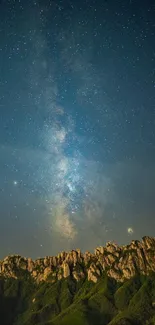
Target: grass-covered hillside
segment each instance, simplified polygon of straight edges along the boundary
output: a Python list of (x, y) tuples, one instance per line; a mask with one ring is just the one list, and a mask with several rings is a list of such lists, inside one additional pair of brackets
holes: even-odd
[(61, 279), (55, 283), (45, 282), (40, 282), (38, 285), (31, 276), (19, 277), (19, 279), (7, 278), (1, 277), (0, 284), (0, 324), (3, 325), (107, 325), (147, 325), (155, 324), (155, 275), (153, 272), (150, 276), (138, 275), (122, 283), (110, 278), (104, 273), (97, 283), (85, 279), (77, 281), (71, 277)]

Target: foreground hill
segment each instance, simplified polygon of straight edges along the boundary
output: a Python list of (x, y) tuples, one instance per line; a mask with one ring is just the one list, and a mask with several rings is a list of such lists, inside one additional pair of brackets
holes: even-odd
[(87, 252), (83, 254), (78, 250), (68, 252), (63, 252), (55, 257), (48, 257), (35, 260), (27, 259), (17, 255), (9, 256), (0, 262), (0, 324), (5, 325), (107, 325), (134, 325), (147, 324), (151, 325), (155, 324), (155, 238), (143, 237), (142, 241), (132, 241), (130, 245), (120, 247), (113, 243), (107, 243), (106, 247), (102, 247), (96, 248), (94, 254)]

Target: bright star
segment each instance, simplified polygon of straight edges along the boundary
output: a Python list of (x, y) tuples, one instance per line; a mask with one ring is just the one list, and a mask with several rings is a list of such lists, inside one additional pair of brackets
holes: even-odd
[(132, 235), (134, 231), (133, 230), (130, 226), (127, 230), (128, 234), (131, 235)]

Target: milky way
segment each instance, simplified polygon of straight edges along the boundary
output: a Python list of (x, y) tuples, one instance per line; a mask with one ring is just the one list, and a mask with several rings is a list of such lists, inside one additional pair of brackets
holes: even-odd
[(139, 238), (144, 235), (153, 235), (155, 207), (154, 199), (155, 191), (155, 174), (154, 170), (155, 158), (155, 83), (154, 79), (155, 67), (155, 54), (154, 39), (155, 33), (154, 18), (154, 4), (148, 3), (120, 1), (119, 8), (116, 1), (107, 2), (93, 1), (28, 1), (1, 1), (0, 6), (0, 30), (1, 34), (0, 57), (0, 108), (1, 114), (0, 129), (0, 252), (2, 256), (14, 253), (32, 256), (56, 254), (59, 250), (79, 247), (83, 250), (87, 249), (92, 250), (94, 246), (102, 245), (108, 240), (114, 240), (123, 244), (134, 238)]

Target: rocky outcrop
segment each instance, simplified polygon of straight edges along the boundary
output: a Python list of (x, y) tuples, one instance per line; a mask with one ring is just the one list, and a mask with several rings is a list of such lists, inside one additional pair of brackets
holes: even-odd
[(89, 281), (97, 282), (104, 272), (109, 276), (121, 282), (132, 277), (138, 273), (149, 275), (150, 272), (155, 272), (155, 238), (147, 237), (143, 237), (141, 242), (137, 240), (133, 241), (128, 245), (124, 246), (119, 246), (112, 242), (108, 242), (105, 247), (97, 247), (93, 254), (86, 252), (83, 255), (79, 249), (68, 252), (62, 252), (55, 257), (48, 256), (34, 260), (16, 255), (7, 256), (4, 260), (0, 261), (0, 276), (17, 278), (26, 275), (31, 275), (37, 282), (44, 281), (54, 282), (63, 278), (72, 277), (77, 281), (87, 277)]

